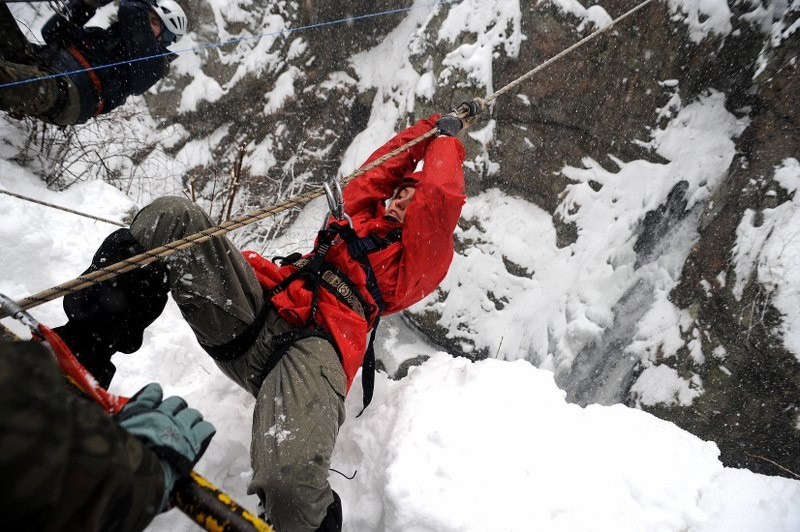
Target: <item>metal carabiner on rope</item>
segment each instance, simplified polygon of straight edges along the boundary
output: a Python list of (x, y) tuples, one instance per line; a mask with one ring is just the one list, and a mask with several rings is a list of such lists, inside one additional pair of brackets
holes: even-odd
[(41, 337), (39, 322), (23, 309), (13, 300), (0, 292), (0, 308), (6, 315), (19, 321), (24, 325), (28, 327), (33, 335)]
[(329, 183), (324, 183), (323, 185), (328, 203), (330, 214), (338, 220), (343, 219), (344, 209), (344, 202), (341, 188), (337, 180), (331, 180), (335, 188), (332, 190)]
[(342, 190), (338, 180), (332, 180), (334, 187), (333, 190), (328, 182), (322, 184), (328, 204), (328, 211), (324, 218), (322, 228), (323, 230), (329, 225), (328, 220), (332, 217), (338, 221), (345, 220), (352, 229), (353, 224), (352, 219), (344, 211), (344, 202)]

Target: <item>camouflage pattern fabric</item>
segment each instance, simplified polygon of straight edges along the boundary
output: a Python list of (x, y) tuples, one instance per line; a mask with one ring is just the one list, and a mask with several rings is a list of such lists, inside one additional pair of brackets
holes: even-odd
[[(59, 78), (51, 78), (0, 89), (0, 109), (18, 118), (26, 114), (57, 125), (75, 124), (80, 113), (80, 96), (77, 88), (72, 80), (67, 76)], [(7, 5), (0, 4), (0, 84), (13, 83), (25, 80), (50, 76), (52, 72), (42, 66), (36, 50), (20, 30)]]
[[(24, 83), (10, 87), (0, 89), (0, 108), (6, 111), (34, 116), (45, 116), (57, 106), (61, 99), (58, 81), (54, 77), (36, 82)], [(0, 60), (0, 83), (4, 84), (49, 76), (51, 74), (38, 66), (14, 63), (6, 60)]]
[(100, 407), (70, 392), (49, 351), (41, 345), (31, 342), (0, 343), (0, 477), (4, 485), (0, 502), (0, 528), (7, 530), (136, 531), (144, 529), (159, 511), (163, 492), (163, 470), (158, 458), (138, 440), (119, 427)]
[(0, 341), (12, 341), (19, 340), (19, 338), (16, 334), (0, 323)]

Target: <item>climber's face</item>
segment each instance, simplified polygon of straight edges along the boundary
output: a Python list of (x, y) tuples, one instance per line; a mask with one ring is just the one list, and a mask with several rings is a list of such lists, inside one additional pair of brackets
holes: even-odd
[(150, 26), (152, 30), (154, 35), (159, 42), (164, 29), (160, 18), (156, 12), (150, 9), (148, 12)]
[(407, 209), (411, 202), (415, 193), (415, 187), (411, 186), (407, 186), (398, 190), (394, 197), (389, 204), (386, 211), (386, 216), (393, 218), (399, 222), (403, 223)]

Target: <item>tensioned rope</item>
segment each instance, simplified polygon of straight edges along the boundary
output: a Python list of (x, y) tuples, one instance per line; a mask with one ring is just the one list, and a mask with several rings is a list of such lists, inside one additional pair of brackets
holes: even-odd
[(170, 56), (174, 54), (179, 54), (203, 50), (211, 48), (220, 48), (228, 45), (260, 39), (267, 37), (347, 23), (388, 15), (411, 11), (415, 9), (434, 7), (438, 5), (457, 3), (462, 0), (440, 0), (430, 4), (395, 9), (318, 23), (245, 37), (205, 44), (189, 48), (166, 52), (103, 65), (57, 73), (44, 76), (0, 84), (0, 89), (86, 72), (105, 69)]
[(115, 221), (99, 217), (71, 209), (61, 206), (49, 203), (29, 197), (3, 190), (0, 190), (0, 194), (4, 194), (10, 196), (30, 202), (66, 212), (87, 218), (122, 227), (128, 227), (125, 224)]
[[(28, 309), (80, 290), (136, 268), (141, 267), (197, 244), (203, 243), (215, 237), (224, 235), (236, 229), (276, 215), (287, 210), (307, 203), (325, 193), (323, 187), (291, 198), (279, 204), (233, 219), (157, 248), (145, 252), (107, 267), (79, 277), (57, 286), (27, 297), (15, 303), (23, 309)], [(528, 72), (481, 101), (487, 103), (494, 100), (534, 74), (572, 51), (602, 34), (654, 0), (645, 0), (643, 2), (611, 22)], [(433, 129), (386, 154), (342, 179), (339, 184), (344, 185), (426, 139), (439, 133), (438, 129)], [(465, 118), (466, 111), (459, 113), (452, 113), (460, 118)], [(0, 318), (7, 317), (5, 313), (0, 313)]]
[(654, 0), (646, 0), (636, 6), (606, 25), (565, 49), (528, 72), (511, 82), (488, 97), (484, 101), (488, 103), (507, 92), (511, 90), (554, 62), (560, 59), (586, 43), (596, 38), (651, 3)]

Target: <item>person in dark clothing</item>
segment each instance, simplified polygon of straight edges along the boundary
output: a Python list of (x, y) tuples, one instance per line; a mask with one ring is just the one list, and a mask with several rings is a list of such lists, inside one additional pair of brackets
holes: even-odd
[(84, 26), (106, 0), (70, 0), (66, 14), (57, 13), (41, 29), (46, 46), (30, 44), (21, 32), (6, 4), (0, 4), (0, 86), (0, 108), (15, 117), (30, 116), (55, 125), (81, 124), (95, 116), (109, 112), (124, 103), (129, 96), (144, 93), (166, 74), (173, 55), (165, 48), (186, 33), (187, 21), (182, 8), (172, 0), (122, 0), (118, 12), (118, 20), (106, 29)]
[(169, 509), (169, 496), (175, 481), (198, 461), (214, 434), (215, 428), (177, 396), (163, 400), (160, 385), (150, 384), (137, 393), (113, 419), (100, 406), (70, 391), (50, 352), (41, 343), (16, 341), (0, 343), (0, 478), (5, 486), (0, 501), (0, 512), (5, 530), (142, 531), (158, 513)]

